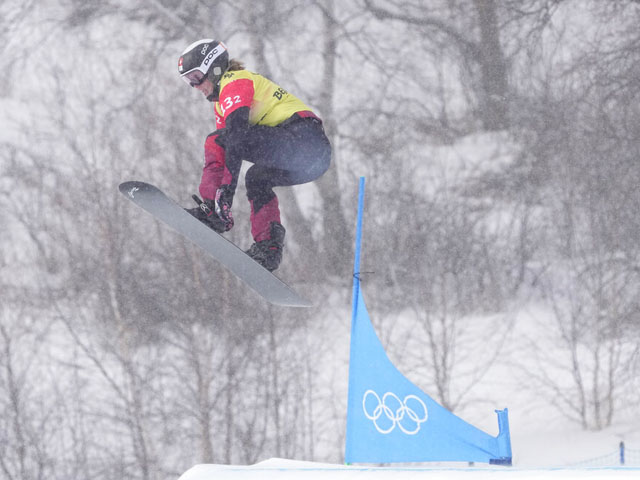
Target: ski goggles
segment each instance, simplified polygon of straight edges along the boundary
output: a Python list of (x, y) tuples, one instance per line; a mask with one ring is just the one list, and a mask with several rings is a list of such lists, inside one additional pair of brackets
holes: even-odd
[(202, 84), (207, 77), (207, 74), (198, 68), (195, 68), (186, 73), (181, 76), (185, 82), (189, 84), (192, 88)]

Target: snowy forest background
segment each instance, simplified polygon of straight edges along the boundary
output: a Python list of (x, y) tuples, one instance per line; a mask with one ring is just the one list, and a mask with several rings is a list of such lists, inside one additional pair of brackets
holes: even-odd
[[(0, 477), (8, 479), (173, 479), (195, 463), (252, 463), (272, 457), (343, 462), (353, 244), (358, 176), (367, 176), (362, 267), (363, 289), (374, 325), (393, 362), (415, 383), (450, 410), (492, 434), (498, 433), (493, 408), (509, 407), (515, 464), (550, 462), (545, 446), (559, 440), (558, 431), (576, 431), (595, 438), (605, 432), (639, 442), (640, 360), (640, 5), (639, 1), (563, 0), (263, 0), (149, 0), (6, 0), (0, 3), (0, 220)], [(309, 310), (271, 307), (202, 252), (119, 195), (117, 184), (134, 178), (154, 183), (187, 207), (199, 183), (204, 138), (215, 128), (210, 104), (177, 76), (177, 59), (188, 43), (207, 36), (225, 41), (232, 55), (308, 102), (323, 118), (334, 148), (333, 168), (317, 183), (279, 191), (288, 238), (280, 275), (317, 305)], [(249, 247), (248, 209), (242, 181), (234, 205), (236, 225), (229, 237), (243, 247)], [(566, 440), (554, 461), (584, 458), (577, 443)]]

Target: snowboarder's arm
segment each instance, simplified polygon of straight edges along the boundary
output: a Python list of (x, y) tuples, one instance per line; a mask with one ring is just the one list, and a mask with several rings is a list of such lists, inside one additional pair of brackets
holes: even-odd
[(224, 147), (225, 157), (225, 167), (222, 183), (230, 186), (230, 190), (234, 193), (236, 188), (246, 145), (246, 137), (249, 127), (249, 107), (242, 107), (229, 114), (225, 119), (225, 128), (221, 130), (215, 140), (218, 145)]
[(230, 83), (223, 90), (220, 100), (215, 106), (216, 126), (217, 130), (208, 136), (205, 142), (204, 163), (202, 178), (199, 191), (204, 200), (215, 200), (217, 190), (224, 185), (229, 185), (228, 190), (233, 194), (236, 188), (242, 160), (242, 148), (249, 125), (249, 112), (254, 90), (252, 82), (243, 78)]
[(199, 191), (202, 198), (206, 200), (211, 200), (215, 199), (217, 190), (223, 182), (223, 178), (225, 169), (225, 152), (223, 148), (214, 141), (218, 137), (218, 132), (214, 132), (206, 138), (204, 149), (204, 164)]
[(226, 169), (222, 183), (230, 186), (231, 192), (235, 192), (246, 142), (246, 137), (250, 129), (249, 120), (250, 110), (255, 91), (252, 79), (238, 78), (225, 85), (220, 92), (220, 99), (216, 106), (217, 125), (222, 128), (218, 130), (219, 135), (215, 142), (224, 148)]
[[(229, 180), (232, 176), (227, 169), (225, 159), (226, 155), (224, 149), (215, 140), (221, 135), (216, 131), (208, 136), (205, 142), (205, 159), (199, 191), (204, 200), (199, 204), (208, 207), (210, 212), (214, 212), (223, 225), (219, 228), (213, 227), (217, 232), (226, 231), (232, 228), (234, 223), (231, 208), (233, 200), (233, 192), (229, 184)], [(198, 218), (200, 214), (199, 209), (192, 209), (188, 211)]]

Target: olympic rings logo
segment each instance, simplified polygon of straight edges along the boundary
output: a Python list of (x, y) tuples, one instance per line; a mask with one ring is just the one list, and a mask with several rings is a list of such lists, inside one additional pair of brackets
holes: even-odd
[[(407, 395), (402, 402), (399, 397), (391, 392), (384, 393), (382, 400), (374, 390), (367, 390), (363, 397), (363, 408), (365, 415), (368, 419), (372, 420), (378, 432), (382, 434), (388, 434), (394, 430), (396, 426), (404, 433), (408, 435), (414, 435), (418, 433), (422, 423), (426, 422), (428, 415), (427, 407), (423, 401), (418, 397), (414, 395)], [(374, 408), (371, 409), (373, 402), (376, 402)]]

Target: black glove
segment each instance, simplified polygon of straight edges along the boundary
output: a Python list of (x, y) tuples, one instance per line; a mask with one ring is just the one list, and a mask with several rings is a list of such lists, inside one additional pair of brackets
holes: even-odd
[[(199, 206), (191, 209), (185, 209), (187, 212), (218, 233), (222, 233), (229, 230), (231, 227), (227, 227), (228, 223), (222, 221), (215, 212), (215, 202), (212, 200), (207, 200), (203, 201), (196, 195), (191, 196)], [(233, 227), (233, 221), (231, 225)]]
[(231, 208), (233, 201), (234, 192), (230, 185), (223, 185), (216, 191), (215, 208), (215, 212), (221, 221), (224, 223), (226, 231), (230, 230), (234, 224)]

